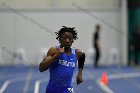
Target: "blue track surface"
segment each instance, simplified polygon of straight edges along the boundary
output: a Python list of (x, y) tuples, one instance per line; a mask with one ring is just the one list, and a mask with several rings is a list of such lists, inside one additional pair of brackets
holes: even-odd
[[(76, 93), (105, 93), (105, 92), (96, 81), (100, 79), (103, 72), (106, 72), (108, 77), (109, 82), (107, 87), (114, 93), (140, 93), (140, 78), (139, 73), (140, 75), (140, 69), (135, 69), (131, 67), (101, 67), (97, 69), (95, 69), (91, 67), (86, 67), (86, 65), (83, 71), (83, 76), (84, 82), (81, 84), (77, 86), (75, 81), (78, 69), (76, 69), (74, 73), (72, 85), (73, 85), (75, 92)], [(48, 71), (41, 73), (39, 72), (37, 67), (18, 66), (1, 66), (0, 69), (0, 91), (2, 91), (2, 93), (44, 93), (49, 78), (49, 74)], [(125, 74), (126, 77), (112, 77), (113, 75), (118, 76), (122, 76), (120, 75)], [(134, 74), (133, 73), (135, 74), (131, 77), (130, 74)]]

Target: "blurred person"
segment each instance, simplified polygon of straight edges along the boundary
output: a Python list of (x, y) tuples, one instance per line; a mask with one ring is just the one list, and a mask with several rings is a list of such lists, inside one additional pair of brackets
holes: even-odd
[(76, 66), (78, 60), (78, 69), (79, 67), (78, 73), (76, 79), (77, 85), (83, 82), (82, 72), (85, 60), (85, 53), (83, 52), (79, 49), (71, 48), (73, 42), (78, 39), (77, 35), (77, 31), (73, 28), (63, 26), (60, 30), (61, 31), (55, 32), (57, 37), (55, 38), (59, 41), (60, 45), (59, 46), (51, 47), (48, 51), (46, 56), (42, 61), (39, 66), (40, 73), (41, 72), (42, 72), (48, 69), (49, 69), (50, 76), (48, 84), (46, 89), (46, 93), (74, 93), (73, 89), (71, 84), (72, 80), (73, 73)]
[(135, 50), (134, 51), (134, 64), (137, 65), (138, 65), (139, 61), (139, 57), (140, 47), (140, 25), (136, 25), (134, 28), (134, 30), (132, 34), (133, 38), (132, 39), (132, 44), (131, 49)]
[(93, 63), (95, 68), (99, 68), (98, 67), (100, 56), (100, 44), (99, 40), (100, 36), (99, 38), (100, 30), (100, 25), (98, 23), (95, 27), (95, 32), (93, 34), (93, 47), (95, 50), (95, 62)]

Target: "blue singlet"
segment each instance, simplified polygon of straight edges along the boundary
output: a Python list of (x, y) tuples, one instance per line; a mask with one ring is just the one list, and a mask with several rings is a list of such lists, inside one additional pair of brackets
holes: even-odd
[[(49, 68), (50, 76), (49, 82), (47, 87), (46, 89), (46, 93), (74, 93), (72, 92), (73, 90), (73, 89), (71, 85), (73, 73), (76, 66), (77, 60), (76, 54), (76, 50), (73, 48), (71, 48), (71, 53), (72, 54), (68, 55), (65, 53), (61, 54), (58, 58), (58, 59), (53, 62), (50, 66)], [(57, 48), (59, 48), (58, 46)]]

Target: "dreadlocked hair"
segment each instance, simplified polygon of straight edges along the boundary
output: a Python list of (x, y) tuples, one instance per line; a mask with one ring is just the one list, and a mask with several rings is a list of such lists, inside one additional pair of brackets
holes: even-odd
[(76, 40), (78, 39), (77, 34), (77, 30), (76, 32), (75, 27), (71, 28), (70, 27), (62, 26), (63, 27), (59, 30), (61, 31), (55, 32), (55, 33), (57, 37), (55, 38), (59, 40), (59, 39), (64, 32), (71, 32), (73, 35), (73, 39)]

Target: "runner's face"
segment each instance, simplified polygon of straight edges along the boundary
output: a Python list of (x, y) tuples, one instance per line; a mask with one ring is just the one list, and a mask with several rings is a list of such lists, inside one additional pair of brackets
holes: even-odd
[(65, 32), (61, 35), (60, 40), (61, 47), (65, 47), (70, 48), (73, 42), (73, 34), (70, 32)]

